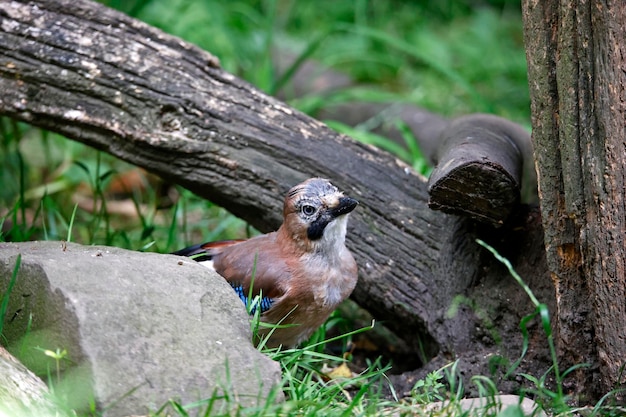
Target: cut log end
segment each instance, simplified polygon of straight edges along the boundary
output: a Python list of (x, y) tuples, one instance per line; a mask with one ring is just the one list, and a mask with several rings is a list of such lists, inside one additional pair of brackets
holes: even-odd
[(429, 185), (429, 200), (428, 204), (431, 209), (453, 214), (467, 216), (483, 223), (487, 223), (499, 228), (509, 216), (512, 210), (519, 204), (520, 198), (519, 185), (507, 172), (503, 167), (492, 163), (485, 163), (469, 162), (456, 167)]
[(441, 134), (440, 144), (436, 156), (437, 165), (429, 178), (429, 208), (468, 217), (480, 222), (497, 227), (501, 227), (521, 200), (521, 188), (525, 159), (530, 158), (530, 137), (521, 127), (500, 117), (490, 115), (476, 114), (461, 117), (453, 121)]

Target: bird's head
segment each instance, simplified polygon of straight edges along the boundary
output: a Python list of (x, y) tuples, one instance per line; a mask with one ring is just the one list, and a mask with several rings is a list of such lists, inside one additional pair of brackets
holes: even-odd
[(357, 200), (346, 196), (327, 180), (320, 178), (311, 178), (293, 187), (287, 194), (284, 204), (284, 218), (283, 227), (293, 241), (307, 251), (314, 250), (326, 250), (331, 249), (338, 245), (344, 245), (348, 214), (353, 211), (358, 204)]

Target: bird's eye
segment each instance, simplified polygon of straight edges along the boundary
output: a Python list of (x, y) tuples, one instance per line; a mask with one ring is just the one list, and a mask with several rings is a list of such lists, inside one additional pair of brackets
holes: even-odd
[(313, 215), (315, 213), (316, 209), (314, 206), (306, 204), (301, 207), (301, 211), (304, 215), (309, 216)]

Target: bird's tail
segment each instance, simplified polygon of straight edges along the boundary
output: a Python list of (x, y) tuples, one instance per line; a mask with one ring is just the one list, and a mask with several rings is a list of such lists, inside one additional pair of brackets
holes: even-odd
[(185, 256), (193, 259), (198, 262), (211, 261), (216, 253), (218, 253), (221, 248), (232, 245), (242, 241), (240, 240), (223, 240), (225, 241), (209, 242), (190, 246), (171, 253), (174, 255)]

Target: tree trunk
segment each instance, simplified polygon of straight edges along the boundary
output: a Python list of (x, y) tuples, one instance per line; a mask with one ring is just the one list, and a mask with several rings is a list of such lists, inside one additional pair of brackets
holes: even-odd
[[(348, 139), (220, 69), (217, 59), (202, 50), (94, 2), (70, 0), (0, 1), (0, 113), (62, 134), (147, 169), (214, 201), (264, 232), (280, 225), (283, 196), (290, 187), (310, 176), (324, 176), (362, 203), (351, 218), (347, 241), (359, 264), (359, 281), (352, 298), (428, 359), (439, 353), (450, 359), (486, 341), (490, 352), (502, 350), (488, 337), (477, 333), (476, 317), (468, 308), (451, 318), (446, 313), (457, 295), (489, 298), (502, 307), (513, 324), (501, 331), (503, 341), (514, 340), (519, 319), (534, 309), (503, 269), (494, 268), (474, 240), (485, 230), (464, 219), (428, 209), (427, 181), (391, 155)], [(529, 250), (507, 253), (514, 263), (523, 264), (527, 254), (540, 299), (552, 300), (551, 288), (545, 286), (543, 258), (534, 256), (533, 248), (542, 248), (539, 226), (525, 217), (527, 213), (521, 208), (521, 215), (492, 239), (503, 248), (517, 248), (522, 241)], [(485, 283), (486, 276), (500, 288), (497, 294), (472, 285)]]
[(593, 366), (576, 373), (578, 389), (600, 389), (592, 394), (606, 393), (621, 383), (620, 377), (626, 356), (626, 211), (624, 199), (626, 180), (626, 8), (625, 2), (549, 1), (526, 0), (523, 5), (525, 36), (532, 104), (533, 137), (536, 159), (548, 265), (555, 286), (558, 306), (558, 347), (564, 364), (587, 363)]

